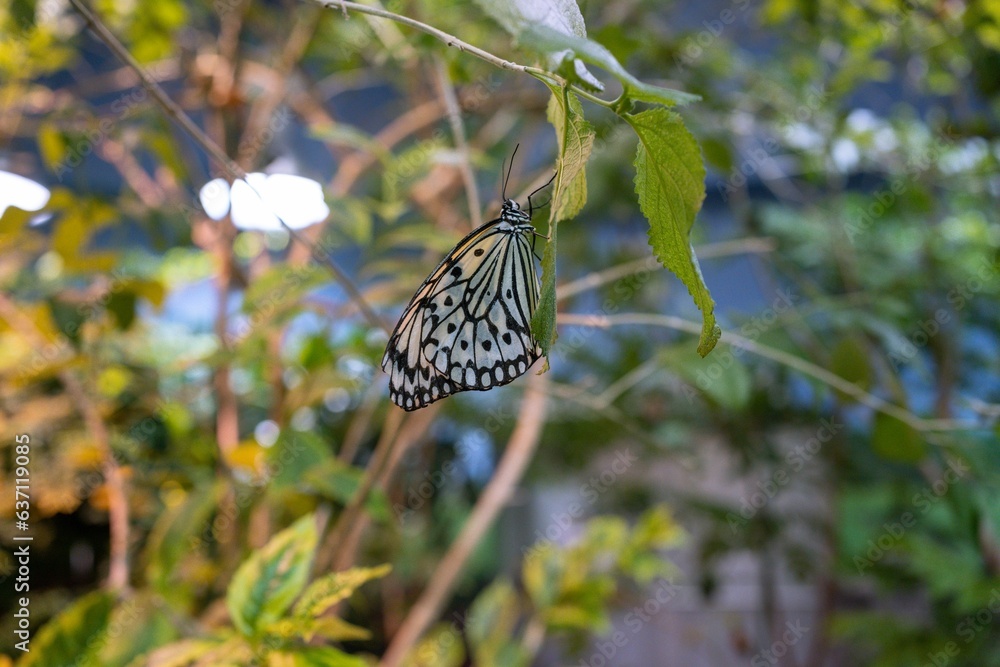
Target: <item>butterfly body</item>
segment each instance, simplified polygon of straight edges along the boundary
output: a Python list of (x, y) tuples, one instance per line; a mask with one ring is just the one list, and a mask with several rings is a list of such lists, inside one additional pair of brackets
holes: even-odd
[(539, 287), (534, 262), (532, 241), (536, 233), (530, 222), (530, 213), (522, 210), (516, 201), (505, 199), (500, 216), (476, 229), (458, 243), (423, 283), (409, 303), (389, 340), (381, 366), (390, 376), (390, 399), (405, 410), (416, 410), (457, 392), (473, 390), (483, 391), (509, 383), (525, 372), (541, 353), (531, 333), (530, 322), (539, 298)]

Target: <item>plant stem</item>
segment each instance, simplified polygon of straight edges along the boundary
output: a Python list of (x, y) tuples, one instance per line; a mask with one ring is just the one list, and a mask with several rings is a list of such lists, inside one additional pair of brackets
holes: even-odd
[(547, 401), (544, 389), (548, 376), (530, 375), (528, 386), (523, 398), (517, 423), (494, 475), (477, 501), (461, 531), (437, 566), (426, 587), (394, 636), (380, 663), (380, 667), (398, 667), (428, 627), (433, 623), (457, 582), (469, 557), (510, 497), (525, 471), (540, 438), (546, 412)]
[(471, 229), (478, 229), (482, 224), (481, 205), (474, 173), (472, 169), (470, 152), (461, 115), (461, 110), (449, 75), (446, 62), (439, 56), (434, 57), (434, 67), (438, 82), (441, 98), (444, 104), (451, 127), (454, 143), (459, 156), (459, 169), (464, 183), (470, 215)]
[[(769, 359), (796, 370), (853, 397), (867, 407), (895, 418), (922, 432), (962, 430), (979, 426), (975, 422), (945, 419), (924, 419), (906, 409), (889, 402), (864, 390), (855, 384), (819, 366), (794, 355), (728, 331), (722, 341), (730, 345)], [(673, 316), (641, 313), (626, 313), (610, 315), (571, 314), (563, 313), (559, 315), (559, 324), (605, 328), (618, 325), (653, 325), (699, 335), (701, 331), (701, 324)]]
[[(179, 125), (227, 172), (229, 179), (243, 179), (263, 201), (263, 197), (246, 179), (248, 173), (226, 155), (222, 148), (208, 137), (177, 104), (172, 101), (150, 75), (135, 59), (127, 49), (91, 10), (80, 0), (68, 0), (75, 10), (80, 14), (102, 42), (120, 59), (135, 71), (143, 85), (170, 118)], [(314, 259), (328, 268), (363, 315), (372, 326), (388, 331), (389, 327), (375, 312), (350, 278), (321, 248), (310, 243), (273, 211), (272, 212), (292, 238), (309, 248)]]
[[(499, 68), (529, 74), (539, 78), (546, 78), (560, 85), (567, 85), (567, 81), (558, 74), (536, 67), (523, 65), (507, 60), (466, 42), (451, 34), (423, 22), (382, 9), (344, 0), (311, 0), (325, 7), (332, 9), (350, 10), (398, 22), (430, 35), (450, 46), (471, 54)], [(608, 108), (612, 108), (612, 102), (604, 100), (571, 83), (569, 87), (577, 94), (592, 102)]]

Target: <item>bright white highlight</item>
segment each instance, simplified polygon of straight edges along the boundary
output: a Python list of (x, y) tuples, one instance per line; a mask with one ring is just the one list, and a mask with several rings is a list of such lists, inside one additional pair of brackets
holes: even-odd
[(273, 231), (283, 229), (275, 213), (280, 216), (291, 229), (301, 229), (321, 221), (329, 215), (330, 209), (325, 203), (321, 186), (315, 180), (293, 175), (252, 173), (247, 176), (249, 184), (241, 180), (235, 181), (231, 190), (225, 179), (217, 178), (204, 185), (199, 194), (202, 205), (208, 215), (215, 220), (223, 218), (231, 209), (234, 226), (243, 230)]
[(36, 211), (44, 207), (48, 202), (51, 194), (49, 189), (32, 180), (16, 174), (0, 171), (0, 217), (10, 205), (26, 211)]

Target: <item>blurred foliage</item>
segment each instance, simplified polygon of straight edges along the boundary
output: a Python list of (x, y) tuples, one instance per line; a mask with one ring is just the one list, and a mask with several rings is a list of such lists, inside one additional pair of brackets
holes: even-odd
[[(662, 258), (658, 232), (697, 244), (766, 235), (774, 251), (748, 258), (674, 259), (683, 285), (648, 265), (558, 302), (558, 312), (679, 313), (702, 331), (685, 285), (710, 317), (709, 284), (722, 330), (743, 336), (765, 355), (722, 341), (705, 360), (695, 356), (690, 335), (662, 327), (563, 328), (551, 351), (551, 411), (527, 482), (535, 487), (592, 474), (616, 447), (634, 447), (644, 463), (594, 499), (575, 542), (538, 544), (504, 577), (499, 534), (488, 535), (469, 563), (447, 615), (410, 654), (409, 665), (528, 664), (544, 637), (571, 651), (609, 630), (608, 617), (657, 578), (674, 575), (663, 555), (687, 525), (697, 562), (689, 576), (712, 601), (727, 557), (750, 552), (827, 591), (817, 624), (846, 664), (922, 664), (943, 653), (951, 666), (1000, 665), (1000, 464), (997, 420), (1000, 401), (1000, 225), (996, 204), (1000, 191), (1000, 3), (922, 0), (720, 2), (700, 14), (681, 2), (582, 2), (589, 40), (535, 30), (515, 46), (487, 11), (448, 0), (392, 0), (384, 5), (521, 63), (546, 39), (571, 52), (560, 72), (601, 79), (608, 99), (632, 86), (619, 109), (563, 97), (562, 120), (592, 126), (583, 210), (559, 227), (559, 284), (648, 256), (643, 191), (637, 203), (634, 165), (679, 188), (684, 203), (648, 239)], [(337, 516), (355, 495), (390, 412), (378, 367), (386, 337), (361, 321), (322, 267), (301, 261), (285, 233), (242, 231), (210, 221), (197, 204), (197, 190), (215, 175), (149, 97), (61, 3), (13, 0), (0, 4), (0, 164), (51, 184), (52, 198), (39, 214), (8, 207), (0, 221), (0, 326), (0, 497), (13, 498), (14, 433), (31, 434), (32, 627), (40, 629), (23, 664), (62, 664), (62, 657), (105, 665), (364, 664), (381, 651), (466, 519), (517, 416), (518, 387), (450, 399), (402, 463), (393, 486), (372, 492), (363, 509), (373, 522), (353, 568), (331, 573), (315, 567), (330, 549), (322, 517)], [(550, 91), (529, 77), (499, 70), (409, 29), (304, 3), (166, 2), (92, 4), (133, 53), (231, 155), (258, 144), (253, 169), (293, 153), (302, 173), (322, 179), (332, 214), (316, 241), (353, 270), (371, 301), (392, 314), (463, 232), (467, 213), (448, 121), (434, 103), (434, 60), (440, 59), (456, 87), (482, 192), (494, 193), (500, 166), (518, 140), (530, 147), (514, 171), (521, 185), (547, 173), (572, 143), (546, 123)], [(108, 569), (107, 452), (62, 384), (66, 372), (78, 377), (109, 431), (108, 447), (128, 486), (131, 571), (128, 588), (116, 594), (98, 588)], [(729, 497), (701, 494), (656, 475), (660, 464), (683, 461), (692, 480), (710, 469), (706, 451), (722, 453), (738, 478)], [(640, 152), (628, 122), (676, 113), (688, 126)], [(903, 410), (889, 415), (787, 361), (808, 362)], [(288, 80), (270, 128), (244, 137), (275, 79)], [(220, 386), (238, 404), (235, 442), (220, 448)], [(311, 30), (290, 73), (281, 63), (295, 24)], [(0, 552), (3, 608), (14, 608), (13, 558)], [(691, 227), (702, 197), (694, 136), (708, 165), (706, 209)], [(677, 89), (702, 99), (671, 112), (659, 108)], [(14, 535), (13, 505), (0, 504), (3, 537)], [(551, 211), (575, 208), (576, 180)], [(232, 88), (220, 53), (240, 59)], [(13, 637), (14, 619), (5, 611), (0, 632)], [(675, 516), (646, 508), (667, 499)], [(754, 295), (747, 273), (769, 287)], [(238, 49), (220, 37), (238, 28)]]

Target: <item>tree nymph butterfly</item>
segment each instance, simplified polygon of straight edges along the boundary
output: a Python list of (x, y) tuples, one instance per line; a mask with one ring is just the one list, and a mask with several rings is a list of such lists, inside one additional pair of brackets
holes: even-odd
[(454, 393), (473, 390), (483, 391), (509, 383), (524, 373), (540, 356), (541, 351), (531, 333), (530, 323), (539, 299), (539, 283), (533, 256), (534, 237), (538, 235), (531, 223), (533, 208), (530, 198), (549, 183), (528, 196), (529, 209), (526, 213), (515, 200), (506, 198), (505, 192), (510, 173), (509, 168), (501, 191), (502, 203), (500, 216), (482, 225), (460, 241), (425, 280), (410, 301), (389, 339), (381, 367), (390, 377), (390, 399), (406, 411), (419, 409)]

